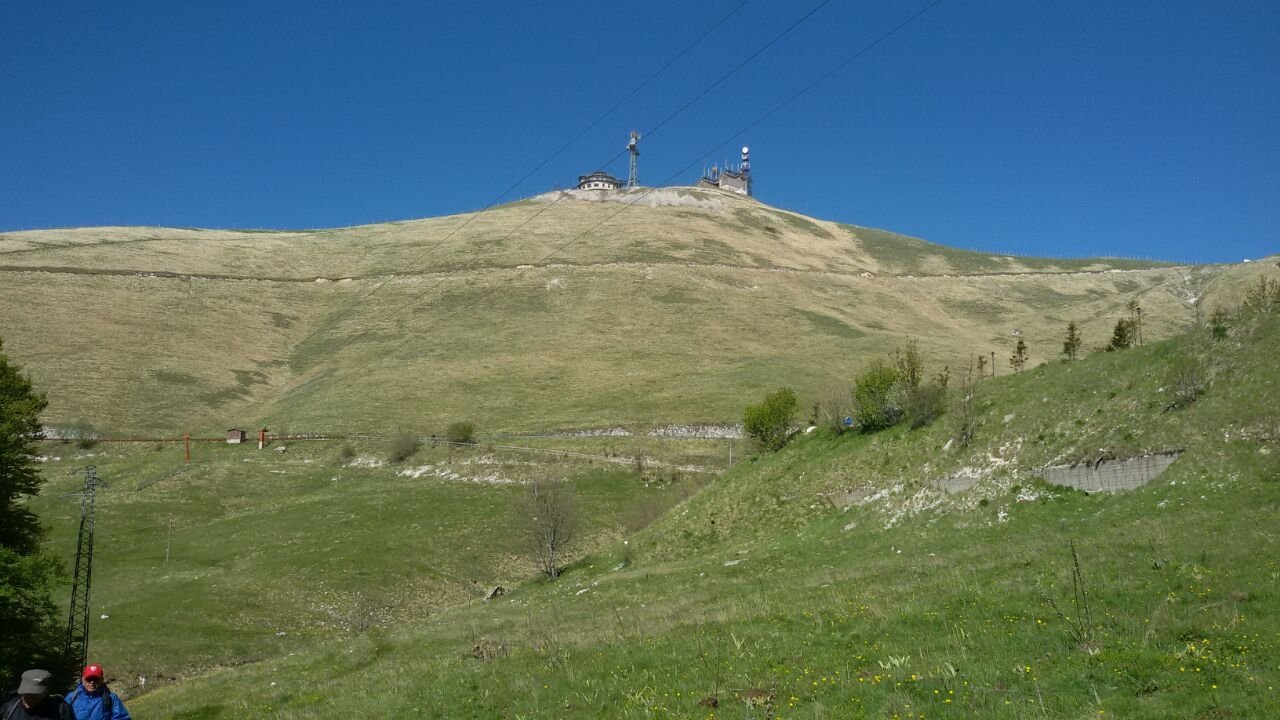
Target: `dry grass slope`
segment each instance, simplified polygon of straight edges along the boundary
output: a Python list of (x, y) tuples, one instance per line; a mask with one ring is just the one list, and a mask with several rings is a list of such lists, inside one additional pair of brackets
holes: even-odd
[(982, 255), (879, 231), (816, 220), (719, 191), (672, 188), (645, 194), (625, 192), (606, 197), (556, 192), (481, 213), (347, 228), (285, 232), (142, 228), (86, 228), (0, 233), (0, 336), (50, 396), (50, 423), (84, 419), (117, 433), (177, 433), (258, 424), (293, 431), (386, 431), (405, 426), (431, 433), (464, 416), (486, 430), (736, 420), (744, 403), (783, 381), (809, 394), (852, 374), (863, 360), (912, 335), (937, 366), (993, 351), (1003, 373), (1016, 328), (1030, 345), (1033, 363), (1056, 356), (1067, 321), (1080, 323), (1088, 346), (1102, 345), (1131, 298), (1145, 308), (1148, 338), (1167, 336), (1192, 321), (1190, 298), (1211, 296), (1223, 276), (1245, 270), (1105, 260), (1061, 261)]

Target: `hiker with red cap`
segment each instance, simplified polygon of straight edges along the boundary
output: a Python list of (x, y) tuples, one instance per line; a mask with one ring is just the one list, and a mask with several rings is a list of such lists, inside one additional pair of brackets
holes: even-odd
[(65, 698), (74, 710), (76, 720), (131, 720), (131, 716), (118, 696), (106, 684), (102, 667), (96, 664), (90, 664), (84, 668), (81, 681), (73, 691)]
[(42, 669), (33, 669), (22, 673), (19, 689), (0, 704), (0, 719), (7, 720), (76, 720), (74, 713), (63, 697), (51, 692), (53, 681), (51, 673)]

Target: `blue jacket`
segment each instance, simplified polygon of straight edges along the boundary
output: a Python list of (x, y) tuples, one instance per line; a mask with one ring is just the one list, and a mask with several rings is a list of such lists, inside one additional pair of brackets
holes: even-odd
[[(118, 696), (108, 688), (104, 687), (98, 694), (94, 695), (85, 690), (82, 684), (78, 684), (76, 688), (64, 698), (72, 706), (77, 720), (131, 720), (131, 716)], [(109, 695), (111, 700), (111, 712), (109, 717), (104, 715), (103, 710), (104, 698)]]

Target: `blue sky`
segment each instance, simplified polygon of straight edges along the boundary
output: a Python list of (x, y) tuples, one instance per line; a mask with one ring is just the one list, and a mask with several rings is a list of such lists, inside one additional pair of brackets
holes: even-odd
[[(792, 3), (731, 0), (638, 3), (257, 2), (7, 2), (0, 10), (0, 230), (107, 224), (295, 228), (336, 226), (457, 213), (575, 183), (577, 176), (599, 168), (626, 175), (622, 149), (632, 128), (644, 132), (640, 172), (643, 184), (692, 184), (703, 166), (735, 157), (738, 146), (751, 145), (757, 196), (764, 202), (823, 218), (884, 228), (959, 247), (1037, 255), (1116, 255), (1200, 262), (1233, 262), (1280, 251), (1280, 2), (1038, 2), (946, 0), (803, 96), (741, 133), (793, 93), (828, 72), (932, 1), (831, 1), (680, 114), (668, 118), (822, 0)], [(722, 19), (716, 31), (509, 194), (502, 193)]]

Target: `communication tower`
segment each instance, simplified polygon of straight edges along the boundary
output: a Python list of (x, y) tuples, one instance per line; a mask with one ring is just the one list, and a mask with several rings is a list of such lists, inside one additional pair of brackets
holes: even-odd
[(88, 649), (90, 605), (89, 601), (93, 554), (96, 491), (102, 485), (96, 475), (96, 466), (90, 465), (83, 468), (85, 475), (85, 484), (81, 496), (81, 515), (70, 605), (64, 649), (66, 657), (76, 663), (76, 667), (83, 667), (86, 661)]
[(630, 154), (629, 173), (626, 185), (629, 188), (638, 186), (638, 158), (640, 153), (638, 149), (638, 143), (641, 138), (641, 134), (633, 130), (630, 134), (627, 150)]
[(752, 197), (752, 181), (750, 169), (749, 146), (743, 146), (741, 152), (741, 162), (739, 170), (746, 185), (746, 194)]

